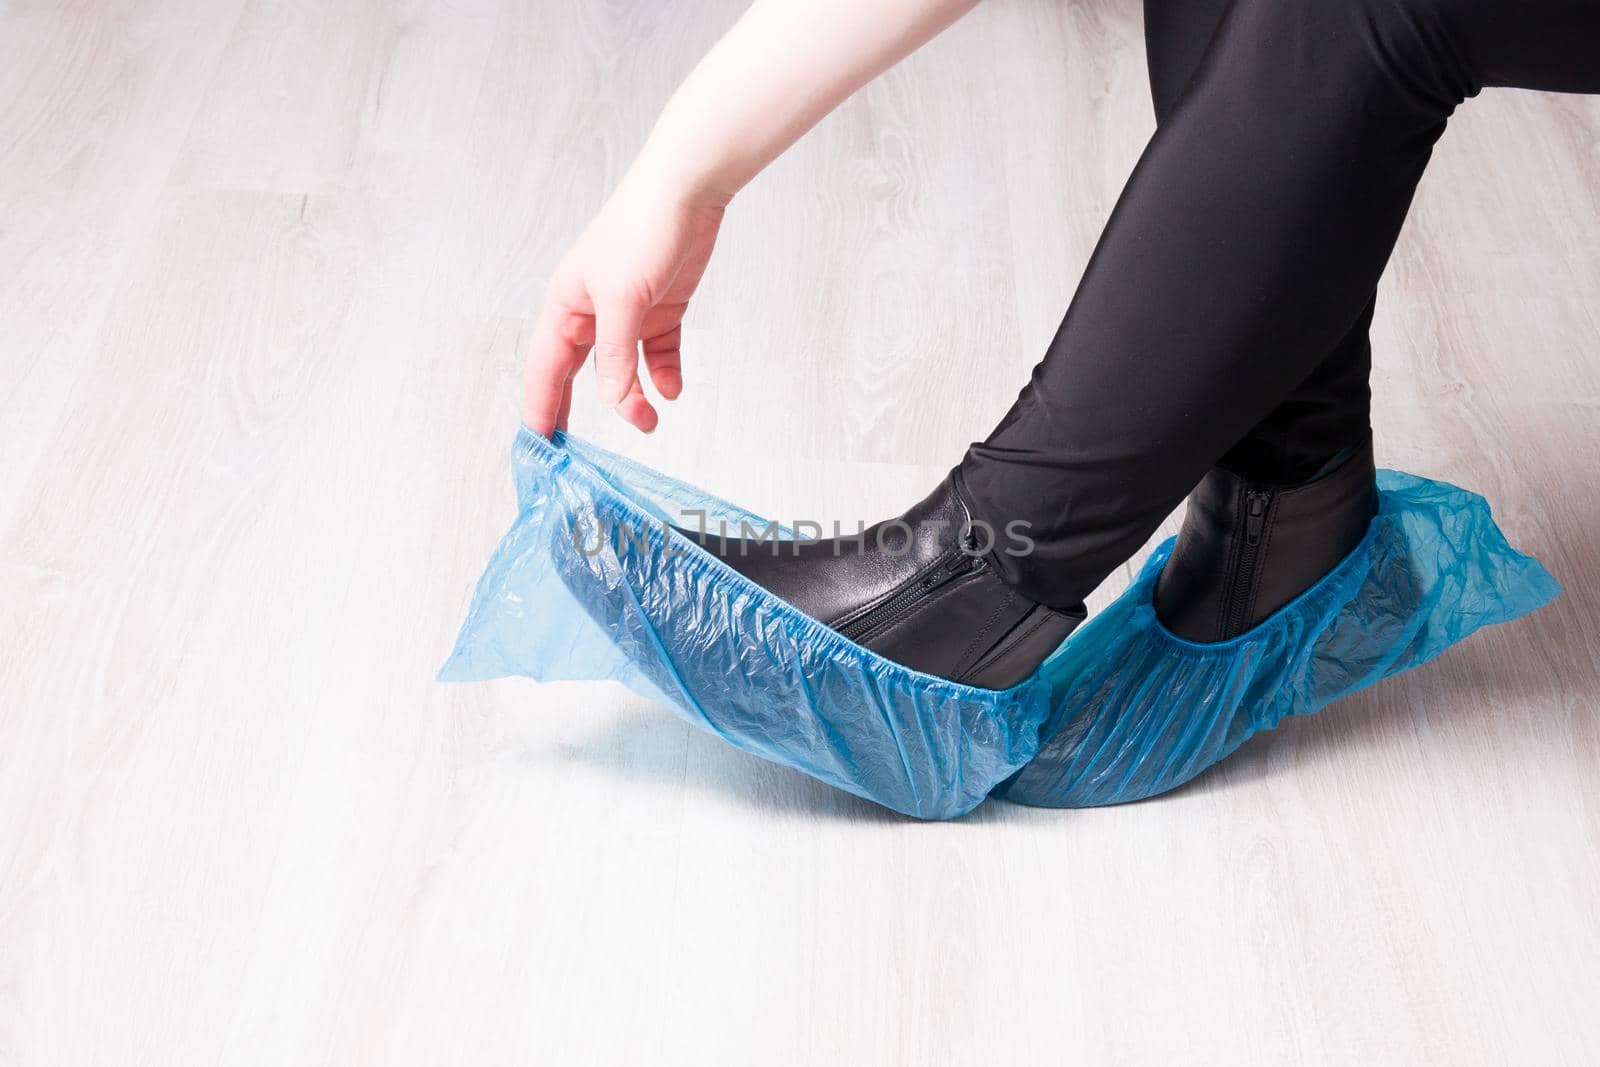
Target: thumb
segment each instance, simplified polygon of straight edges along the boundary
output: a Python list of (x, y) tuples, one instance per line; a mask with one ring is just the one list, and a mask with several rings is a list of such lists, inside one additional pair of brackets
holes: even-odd
[(606, 407), (614, 407), (631, 391), (637, 378), (638, 346), (646, 305), (644, 299), (629, 298), (595, 301), (596, 338), (593, 350), (593, 359), (598, 382), (599, 398)]

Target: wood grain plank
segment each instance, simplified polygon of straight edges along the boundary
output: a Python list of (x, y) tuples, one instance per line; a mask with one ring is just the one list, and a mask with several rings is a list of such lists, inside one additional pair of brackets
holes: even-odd
[[(432, 680), (482, 563), (512, 512), (506, 469), (518, 362), (544, 276), (615, 180), (666, 94), (742, 5), (473, 1), (0, 4), (0, 590), (0, 1064), (360, 1063), (1589, 1062), (1599, 1055), (1600, 933), (1591, 888), (1600, 877), (1600, 584), (1596, 343), (1600, 338), (1600, 100), (1488, 92), (1452, 120), (1384, 284), (1373, 334), (1380, 460), (1486, 492), (1514, 541), (1545, 558), (1568, 592), (1536, 616), (1477, 636), (1431, 665), (1262, 737), (1190, 786), (1148, 804), (1073, 813), (990, 804), (956, 825), (918, 825), (728, 747), (610, 684), (437, 686)], [(1047, 340), (1150, 126), (1136, 4), (996, 0), (824, 123), (737, 202), (689, 325), (685, 392), (650, 439), (601, 416), (582, 381), (575, 423), (600, 442), (781, 517), (872, 518), (910, 504), (1005, 405)]]
[(145, 228), (240, 5), (232, 0), (206, 5), (176, 0), (163, 3), (39, 6), (0, 9), (0, 455), (4, 455), (8, 475), (0, 481), (0, 526), (4, 523), (36, 466), (84, 363), (89, 346)]

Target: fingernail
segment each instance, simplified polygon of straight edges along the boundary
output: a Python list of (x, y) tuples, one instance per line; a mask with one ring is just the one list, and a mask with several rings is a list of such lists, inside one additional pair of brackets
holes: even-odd
[(598, 392), (599, 398), (605, 407), (615, 407), (623, 397), (625, 390), (625, 384), (622, 379), (609, 376), (600, 376), (598, 380), (599, 387)]
[(680, 375), (676, 372), (668, 370), (661, 372), (658, 387), (663, 397), (670, 400), (675, 399), (679, 396), (682, 390), (682, 380)]

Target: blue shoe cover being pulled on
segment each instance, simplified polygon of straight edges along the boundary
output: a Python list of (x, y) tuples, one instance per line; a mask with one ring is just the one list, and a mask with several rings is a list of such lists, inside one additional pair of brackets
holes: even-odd
[(524, 674), (539, 680), (614, 679), (646, 697), (663, 701), (685, 719), (746, 750), (903, 813), (922, 818), (950, 818), (967, 812), (1032, 756), (1050, 706), (1050, 687), (1039, 673), (1013, 689), (998, 692), (961, 685), (904, 668), (851, 642), (755, 585), (665, 524), (692, 527), (765, 530), (768, 521), (612, 453), (559, 433), (549, 441), (523, 428), (513, 454), (519, 513), (480, 581), (454, 652), (439, 677), (458, 682)]
[(668, 523), (764, 531), (768, 522), (683, 483), (563, 434), (548, 440), (523, 429), (513, 449), (519, 513), (482, 578), (442, 680), (463, 682), (521, 674), (541, 680), (613, 679), (672, 707), (680, 716), (744, 749), (911, 816), (942, 819), (964, 814), (994, 790), (1012, 800), (1055, 807), (1130, 801), (1176, 787), (1286, 715), (1309, 713), (1350, 691), (1425, 661), (1481, 626), (1514, 618), (1548, 601), (1559, 589), (1540, 564), (1508, 547), (1481, 498), (1446, 484), (1380, 471), (1382, 507), (1362, 544), (1320, 583), (1240, 638), (1217, 645), (1194, 645), (1168, 634), (1154, 617), (1150, 594), (1172, 542), (1156, 551), (1133, 586), (1071, 637), (1028, 681), (1003, 692), (963, 686), (901, 667), (847, 640), (751, 583), (668, 527)]

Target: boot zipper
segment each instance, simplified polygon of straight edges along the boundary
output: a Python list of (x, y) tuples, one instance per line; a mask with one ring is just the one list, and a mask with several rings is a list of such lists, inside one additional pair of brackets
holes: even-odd
[(983, 568), (982, 558), (957, 547), (949, 551), (920, 577), (865, 614), (837, 629), (842, 636), (859, 643), (875, 632), (907, 616), (938, 589), (957, 578)]
[(1274, 494), (1271, 490), (1248, 490), (1246, 494), (1245, 531), (1224, 613), (1224, 631), (1219, 639), (1227, 640), (1237, 636), (1246, 628), (1249, 607), (1253, 599), (1266, 515), (1271, 506)]

